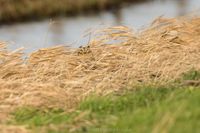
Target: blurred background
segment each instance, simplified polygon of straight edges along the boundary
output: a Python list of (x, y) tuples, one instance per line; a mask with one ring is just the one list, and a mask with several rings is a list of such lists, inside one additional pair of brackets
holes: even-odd
[(58, 45), (65, 45), (73, 47), (78, 47), (87, 44), (90, 37), (88, 36), (84, 36), (85, 33), (89, 31), (109, 26), (124, 25), (137, 30), (147, 27), (154, 19), (160, 16), (167, 17), (175, 17), (184, 15), (192, 13), (198, 14), (200, 7), (200, 0), (0, 0), (0, 41), (9, 42), (9, 49), (13, 50), (17, 48), (24, 47), (25, 49), (25, 53), (29, 53), (36, 50), (40, 48), (44, 48), (53, 46)]

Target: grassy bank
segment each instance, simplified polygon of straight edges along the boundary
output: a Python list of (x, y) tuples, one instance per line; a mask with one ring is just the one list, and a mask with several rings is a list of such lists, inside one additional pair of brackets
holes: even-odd
[(78, 48), (72, 48), (63, 46), (41, 49), (24, 58), (23, 50), (8, 51), (5, 43), (0, 43), (0, 130), (1, 133), (26, 133), (30, 131), (37, 132), (66, 132), (70, 131), (79, 132), (106, 132), (146, 132), (150, 131), (155, 132), (197, 132), (199, 129), (199, 112), (200, 60), (200, 18), (194, 18), (193, 17), (172, 19), (160, 18), (156, 19), (148, 29), (136, 33), (127, 27), (121, 26), (107, 28), (103, 30), (95, 32), (87, 46)]
[[(114, 93), (104, 96), (91, 95), (83, 101), (73, 110), (65, 112), (62, 108), (45, 109), (30, 107), (22, 107), (17, 109), (11, 113), (12, 117), (7, 123), (7, 125), (24, 126), (30, 131), (36, 133), (36, 132), (49, 133), (68, 133), (70, 132), (79, 133), (144, 133), (148, 132), (153, 133), (161, 133), (159, 132), (168, 133), (198, 133), (200, 129), (200, 108), (199, 110), (200, 103), (200, 71), (192, 70), (184, 74), (183, 74), (181, 79), (167, 85), (162, 86), (158, 85), (147, 85), (143, 84), (121, 93)], [(195, 82), (195, 81), (199, 83), (198, 85), (182, 85), (185, 81)]]
[(4, 23), (9, 22), (31, 20), (39, 19), (48, 17), (52, 17), (62, 15), (71, 15), (84, 12), (91, 11), (96, 11), (111, 8), (115, 8), (125, 2), (132, 2), (141, 1), (139, 0), (56, 0), (58, 1), (52, 0), (4, 0), (0, 0), (1, 7), (0, 10), (0, 23)]

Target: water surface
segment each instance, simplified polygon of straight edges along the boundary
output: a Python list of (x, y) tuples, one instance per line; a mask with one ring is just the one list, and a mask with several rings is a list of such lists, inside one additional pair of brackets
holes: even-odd
[(143, 27), (148, 26), (153, 20), (159, 16), (170, 17), (174, 17), (184, 15), (193, 12), (198, 12), (200, 8), (200, 0), (153, 0), (151, 1), (138, 3), (124, 6), (118, 10), (106, 11), (96, 14), (80, 15), (72, 17), (59, 18), (51, 20), (47, 20), (36, 22), (31, 22), (21, 23), (10, 25), (4, 25), (0, 27), (0, 41), (4, 41), (9, 42), (9, 49), (13, 50), (17, 48), (24, 47), (27, 54), (40, 48), (50, 47), (57, 45), (67, 45), (73, 47), (77, 47), (83, 45), (87, 43), (90, 37), (83, 37), (84, 33), (90, 29), (96, 29), (101, 28), (105, 26), (124, 25), (128, 26), (135, 29), (139, 29)]

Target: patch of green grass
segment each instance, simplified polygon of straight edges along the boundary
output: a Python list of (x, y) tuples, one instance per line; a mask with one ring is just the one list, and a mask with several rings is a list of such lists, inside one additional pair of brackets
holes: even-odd
[(137, 132), (170, 132), (174, 133), (181, 132), (192, 132), (194, 133), (200, 131), (200, 102), (198, 102), (200, 99), (200, 88), (173, 88), (175, 89), (167, 88), (147, 88), (149, 87), (130, 93), (118, 98), (114, 99), (106, 97), (101, 99), (97, 98), (93, 98), (84, 102), (79, 107), (84, 110), (91, 110), (95, 114), (99, 121), (99, 124), (91, 128), (88, 128), (88, 132), (93, 133), (98, 133), (101, 131), (112, 133), (124, 132), (128, 133)]
[(140, 87), (137, 89), (132, 91), (126, 92), (127, 93), (121, 96), (117, 96), (113, 94), (111, 95), (102, 97), (92, 96), (87, 99), (82, 103), (80, 104), (79, 108), (80, 110), (84, 110), (88, 109), (92, 111), (92, 112), (96, 112), (110, 114), (126, 110), (127, 111), (129, 111), (138, 108), (149, 107), (153, 104), (159, 103), (162, 100), (166, 98), (166, 96), (176, 88), (159, 87), (147, 86), (142, 86), (144, 87)]
[(69, 114), (65, 113), (62, 109), (47, 110), (43, 110), (29, 107), (26, 107), (18, 109), (14, 112), (13, 113), (14, 119), (13, 123), (24, 125), (29, 125), (30, 127), (34, 127), (47, 125), (52, 124), (59, 124), (63, 122), (69, 121), (74, 114)]
[(193, 69), (183, 74), (183, 80), (200, 80), (200, 71)]
[[(57, 125), (58, 129), (47, 128), (45, 132), (60, 133), (67, 133), (70, 129), (67, 125), (73, 125), (77, 126), (75, 132), (84, 133), (84, 132), (89, 133), (130, 133), (137, 132), (135, 133), (148, 132), (162, 132), (179, 133), (190, 132), (194, 133), (200, 131), (200, 88), (188, 87), (190, 88), (164, 87), (159, 87), (147, 86), (136, 90), (127, 92), (127, 93), (121, 96), (118, 96), (114, 94), (107, 96), (102, 97), (92, 96), (81, 103), (77, 109), (79, 111), (71, 113), (66, 113), (62, 110), (50, 110), (46, 111), (32, 108), (23, 108), (19, 109), (13, 113), (14, 118), (13, 123), (21, 125), (29, 125), (33, 131), (37, 131), (46, 126), (51, 125)], [(90, 112), (88, 116), (83, 118), (79, 121), (75, 122), (76, 117), (80, 115), (81, 112), (86, 112)], [(91, 125), (83, 124), (83, 122), (90, 122), (93, 121), (97, 121)], [(59, 124), (67, 124), (66, 127), (59, 128)]]
[(84, 128), (82, 128), (82, 125), (87, 126), (88, 124), (84, 121), (91, 119), (90, 116), (90, 114), (86, 111), (80, 111), (78, 110), (70, 112), (65, 112), (64, 110), (60, 109), (45, 109), (47, 110), (30, 107), (24, 107), (18, 109), (12, 113), (13, 117), (13, 119), (9, 121), (8, 122), (9, 125), (26, 125), (31, 131), (36, 133), (41, 131), (45, 133), (67, 133), (71, 130), (77, 126), (78, 127), (77, 130), (84, 130)]

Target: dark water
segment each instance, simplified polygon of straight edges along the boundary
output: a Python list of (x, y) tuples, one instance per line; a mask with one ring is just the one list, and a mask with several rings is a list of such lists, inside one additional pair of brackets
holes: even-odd
[(165, 17), (174, 17), (184, 15), (193, 12), (197, 14), (200, 9), (200, 0), (153, 0), (148, 2), (142, 2), (123, 7), (120, 9), (112, 11), (106, 11), (96, 14), (85, 15), (72, 17), (60, 18), (52, 20), (48, 20), (37, 22), (32, 22), (3, 26), (0, 27), (0, 41), (4, 41), (9, 42), (9, 49), (13, 50), (17, 48), (24, 47), (26, 53), (34, 51), (40, 48), (50, 47), (57, 45), (68, 45), (73, 47), (77, 47), (87, 42), (89, 37), (82, 37), (87, 30), (91, 29), (95, 30), (96, 29), (102, 28), (106, 26), (121, 25), (125, 25), (135, 29), (139, 29), (144, 27), (151, 23), (157, 17), (162, 15)]

